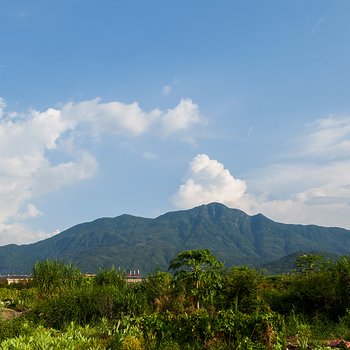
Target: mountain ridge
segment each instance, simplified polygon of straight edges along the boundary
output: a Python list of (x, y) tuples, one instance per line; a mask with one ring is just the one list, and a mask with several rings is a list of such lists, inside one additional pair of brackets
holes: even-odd
[(113, 218), (99, 218), (92, 221), (78, 224), (52, 237), (35, 243), (24, 245), (7, 245), (0, 248), (0, 273), (29, 271), (35, 261), (47, 258), (71, 262), (85, 272), (93, 272), (113, 266), (125, 269), (139, 269), (145, 273), (152, 272), (156, 267), (166, 270), (169, 262), (180, 251), (190, 249), (209, 249), (228, 266), (235, 265), (259, 266), (300, 251), (320, 251), (340, 255), (350, 254), (350, 231), (342, 228), (334, 227), (325, 227), (314, 225), (286, 224), (275, 222), (261, 214), (251, 216), (238, 209), (229, 208), (219, 203), (211, 203), (186, 210), (168, 212), (153, 219), (124, 214)]

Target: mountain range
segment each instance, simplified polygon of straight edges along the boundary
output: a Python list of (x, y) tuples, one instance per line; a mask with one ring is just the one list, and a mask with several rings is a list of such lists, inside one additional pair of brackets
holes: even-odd
[(8, 245), (0, 247), (0, 273), (28, 273), (36, 261), (44, 259), (57, 259), (67, 262), (71, 262), (85, 272), (95, 272), (112, 266), (126, 270), (140, 270), (141, 274), (151, 273), (156, 269), (167, 270), (169, 261), (181, 251), (191, 249), (210, 249), (214, 255), (228, 266), (239, 265), (260, 266), (299, 252), (321, 252), (334, 255), (348, 255), (350, 251), (350, 230), (333, 227), (328, 228), (315, 225), (301, 225), (277, 223), (260, 214), (251, 216), (238, 209), (232, 209), (218, 203), (212, 203), (185, 210), (170, 212), (153, 219), (138, 217), (126, 214), (113, 218), (102, 218), (89, 222), (76, 225), (52, 237), (35, 243), (24, 245)]

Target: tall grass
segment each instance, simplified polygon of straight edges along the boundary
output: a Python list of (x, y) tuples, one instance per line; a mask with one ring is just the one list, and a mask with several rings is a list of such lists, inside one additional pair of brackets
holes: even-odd
[(64, 264), (63, 262), (56, 260), (53, 261), (49, 260), (45, 260), (39, 261), (33, 266), (33, 283), (38, 289), (40, 297), (45, 297), (53, 295), (65, 290), (79, 286), (83, 283), (83, 275), (76, 267), (71, 264)]

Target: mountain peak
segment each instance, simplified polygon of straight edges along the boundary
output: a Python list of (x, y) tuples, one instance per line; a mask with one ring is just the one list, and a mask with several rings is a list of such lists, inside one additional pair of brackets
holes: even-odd
[(156, 266), (162, 269), (167, 270), (169, 261), (181, 251), (193, 249), (208, 249), (228, 266), (235, 265), (261, 265), (298, 251), (321, 251), (341, 255), (350, 254), (350, 231), (344, 229), (328, 228), (318, 226), (292, 225), (277, 223), (260, 214), (250, 216), (238, 209), (229, 208), (221, 203), (214, 202), (201, 205), (192, 209), (170, 212), (153, 219), (138, 217), (126, 214), (113, 218), (101, 218), (88, 223), (79, 224), (48, 239), (30, 245), (0, 247), (0, 273), (17, 272), (30, 272), (32, 265), (38, 260), (47, 258), (60, 260), (73, 263), (83, 271), (95, 271), (112, 266), (128, 269), (140, 269), (143, 273), (154, 271)]

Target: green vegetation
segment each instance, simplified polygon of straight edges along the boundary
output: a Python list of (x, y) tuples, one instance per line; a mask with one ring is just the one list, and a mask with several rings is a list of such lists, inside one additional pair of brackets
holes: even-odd
[(47, 296), (51, 294), (55, 294), (68, 289), (72, 289), (81, 285), (83, 281), (83, 275), (76, 267), (71, 264), (65, 265), (63, 262), (55, 260), (55, 261), (46, 260), (37, 262), (33, 267), (33, 278), (37, 287), (40, 296)]
[(206, 301), (213, 302), (215, 292), (220, 285), (221, 275), (218, 269), (223, 267), (223, 264), (214, 257), (209, 250), (190, 250), (179, 253), (169, 264), (169, 269), (176, 270), (174, 277), (175, 277), (175, 282), (184, 286), (188, 295), (193, 295), (198, 310), (200, 307), (200, 302), (204, 302)]
[[(167, 270), (169, 261), (184, 250), (210, 249), (215, 256), (227, 266), (245, 265), (258, 267), (262, 265), (270, 272), (281, 273), (294, 269), (295, 256), (289, 259), (284, 257), (299, 252), (321, 254), (336, 260), (341, 255), (350, 255), (350, 231), (338, 228), (327, 228), (314, 225), (289, 225), (277, 223), (261, 215), (250, 216), (239, 210), (228, 208), (221, 204), (213, 203), (188, 210), (171, 212), (153, 219), (141, 218), (128, 215), (124, 215), (114, 218), (103, 218), (87, 223), (80, 224), (48, 239), (32, 244), (19, 246), (11, 245), (0, 247), (0, 273), (29, 273), (36, 262), (47, 258), (73, 264), (83, 272), (98, 272), (102, 269), (108, 270), (113, 266), (127, 270), (139, 270), (143, 273), (152, 273), (157, 267), (163, 271)], [(275, 264), (272, 262), (284, 258)]]
[(329, 344), (334, 339), (350, 340), (350, 258), (342, 257), (333, 262), (316, 255), (303, 254), (296, 259), (294, 273), (275, 276), (265, 275), (257, 270), (243, 266), (227, 268), (208, 250), (191, 250), (180, 253), (170, 261), (169, 268), (175, 275), (157, 270), (139, 283), (127, 284), (123, 273), (113, 268), (102, 270), (93, 278), (84, 278), (74, 265), (48, 260), (38, 261), (33, 267), (33, 281), (23, 286), (3, 285), (0, 289), (0, 300), (2, 308), (0, 323), (0, 349), (131, 349), (135, 350), (190, 349), (286, 349), (287, 345), (299, 349), (330, 349)]

